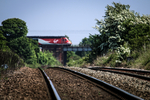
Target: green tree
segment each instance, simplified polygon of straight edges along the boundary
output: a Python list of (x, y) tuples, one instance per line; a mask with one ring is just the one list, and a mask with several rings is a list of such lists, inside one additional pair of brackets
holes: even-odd
[[(85, 38), (87, 37), (83, 38), (82, 40), (79, 44), (79, 46), (91, 46), (92, 42), (93, 42), (92, 38), (88, 37), (90, 38)], [(86, 51), (78, 51), (74, 53), (78, 55), (81, 57), (85, 56), (85, 55), (89, 54), (89, 51), (85, 52)]]
[(11, 50), (19, 55), (26, 63), (33, 64), (37, 62), (36, 54), (34, 48), (35, 50), (34, 46), (29, 38), (25, 37), (19, 37), (21, 38), (17, 38), (13, 40), (9, 43), (9, 46)]
[(96, 35), (90, 35), (90, 37), (93, 41), (91, 45), (92, 51), (89, 53), (88, 57), (88, 59), (89, 57), (88, 62), (92, 63), (95, 58), (97, 58), (97, 56), (104, 54), (107, 50), (108, 49), (108, 45), (106, 42), (105, 45), (102, 45), (104, 47), (99, 47), (102, 46), (100, 44), (104, 43), (108, 37), (106, 36), (108, 35), (100, 34), (102, 35), (98, 34), (94, 34)]
[(123, 44), (123, 42), (122, 41), (118, 41), (122, 39), (123, 33), (125, 29), (125, 28), (121, 26), (123, 21), (124, 22), (127, 18), (125, 17), (130, 17), (134, 14), (129, 11), (130, 6), (129, 5), (125, 5), (118, 3), (112, 2), (113, 6), (111, 6), (107, 5), (106, 7), (107, 9), (105, 13), (104, 20), (98, 21), (100, 20), (96, 19), (97, 23), (98, 26), (95, 26), (95, 28), (99, 31), (101, 35), (100, 34), (100, 39), (99, 46), (94, 48), (99, 49), (100, 53), (101, 54), (105, 54), (107, 53), (109, 49), (118, 49), (116, 48)]
[(0, 31), (0, 50), (4, 50), (8, 49), (8, 46), (5, 44), (7, 43), (6, 39), (3, 35), (1, 29)]
[(146, 24), (139, 24), (134, 27), (131, 27), (131, 29), (128, 33), (128, 42), (131, 49), (134, 50), (146, 49), (146, 47), (150, 42), (150, 26)]
[(40, 52), (37, 54), (38, 62), (39, 64), (46, 65), (50, 65), (51, 66), (56, 65), (60, 65), (59, 61), (52, 55), (54, 54), (48, 51), (43, 51), (45, 52)]
[(10, 19), (5, 20), (2, 22), (2, 26), (0, 26), (0, 30), (2, 31), (3, 35), (4, 36), (5, 36), (7, 41), (9, 42), (14, 39), (24, 36), (26, 36), (28, 32), (26, 24), (26, 22), (18, 18), (12, 18)]
[(90, 46), (91, 45), (93, 40), (89, 37), (90, 38), (85, 38), (87, 37), (83, 38), (81, 42), (80, 41), (79, 45), (83, 46), (87, 46), (85, 45)]
[(40, 51), (38, 45), (39, 47), (38, 41), (32, 39), (28, 39), (31, 44), (32, 44), (32, 48), (33, 48), (36, 54), (37, 57), (37, 53), (41, 52)]
[[(106, 6), (106, 10), (104, 18), (104, 20), (100, 20), (96, 19), (97, 23), (95, 24), (97, 24), (94, 28), (98, 30), (101, 33), (99, 34), (89, 36), (93, 39), (92, 46), (92, 52), (90, 52), (89, 57), (89, 61), (92, 62), (98, 55), (102, 56), (108, 53), (110, 50), (113, 51), (119, 52), (119, 54), (117, 54), (119, 60), (126, 59), (122, 57), (124, 57), (130, 53), (129, 47), (128, 46), (131, 46), (132, 43), (130, 41), (132, 41), (133, 40), (129, 37), (133, 35), (129, 31), (137, 25), (140, 24), (145, 24), (150, 25), (150, 16), (144, 16), (146, 15), (141, 16), (137, 13), (129, 10), (130, 7), (131, 6), (118, 3), (113, 2), (112, 4), (113, 4), (112, 6), (108, 5)], [(126, 45), (129, 42), (129, 45)], [(126, 47), (124, 47), (125, 45), (127, 46)], [(119, 62), (121, 62), (120, 60)], [(129, 52), (126, 52), (127, 51)], [(125, 52), (127, 53), (124, 53)]]
[[(123, 47), (124, 43), (128, 42), (129, 38), (129, 32), (131, 29), (131, 27), (133, 27), (139, 24), (145, 24), (150, 25), (150, 16), (144, 16), (146, 15), (140, 16), (139, 14), (129, 10), (130, 7), (131, 6), (118, 3), (112, 2), (113, 6), (107, 5), (106, 8), (107, 9), (105, 13), (104, 20), (98, 21), (100, 20), (96, 19), (97, 23), (97, 25), (93, 28), (95, 28), (100, 32), (99, 39), (100, 40), (94, 40), (99, 42), (93, 42), (97, 44), (95, 46), (93, 43), (92, 45), (97, 51), (102, 52), (97, 54), (105, 54), (107, 53), (109, 49), (115, 50), (122, 45)], [(97, 45), (98, 43), (99, 45), (98, 47)], [(94, 35), (93, 37), (95, 37)], [(96, 37), (95, 39), (97, 39)], [(95, 51), (94, 53), (96, 53)]]
[(80, 56), (76, 55), (74, 51), (67, 51), (67, 62), (69, 62), (71, 60), (76, 60), (80, 59)]
[[(76, 55), (74, 51), (67, 51), (67, 62), (69, 62), (71, 60), (78, 60), (80, 57), (77, 55)], [(65, 37), (66, 37), (70, 40), (68, 36), (66, 34)]]

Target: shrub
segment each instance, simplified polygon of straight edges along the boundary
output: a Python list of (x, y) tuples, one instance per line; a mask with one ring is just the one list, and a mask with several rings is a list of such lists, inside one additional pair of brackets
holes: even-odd
[(25, 65), (24, 61), (16, 54), (9, 50), (10, 51), (0, 51), (0, 65), (6, 64), (10, 67), (8, 68), (14, 68), (15, 70), (16, 67), (20, 67)]
[(48, 51), (43, 51), (45, 52), (41, 52), (37, 53), (37, 59), (39, 64), (46, 65), (50, 65), (51, 66), (56, 65), (60, 65), (59, 61), (57, 60), (56, 59), (53, 55), (54, 54)]

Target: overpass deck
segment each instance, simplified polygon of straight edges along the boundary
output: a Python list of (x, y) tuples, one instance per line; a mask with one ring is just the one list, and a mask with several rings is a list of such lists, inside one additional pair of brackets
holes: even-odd
[(68, 47), (63, 47), (63, 51), (91, 51), (93, 50), (89, 47), (74, 47), (70, 46)]

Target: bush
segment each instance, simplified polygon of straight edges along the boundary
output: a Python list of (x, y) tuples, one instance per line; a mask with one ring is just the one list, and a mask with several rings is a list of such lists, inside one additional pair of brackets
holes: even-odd
[(61, 65), (57, 59), (52, 55), (54, 54), (48, 51), (43, 51), (45, 52), (41, 52), (37, 53), (37, 60), (39, 64), (46, 65), (54, 66), (55, 65)]
[(23, 60), (16, 54), (9, 50), (10, 51), (0, 51), (0, 65), (7, 64), (10, 68), (14, 68), (24, 66), (25, 64)]
[(35, 64), (37, 61), (36, 52), (35, 51), (35, 47), (36, 45), (32, 43), (32, 42), (29, 38), (25, 37), (19, 37), (21, 38), (17, 38), (13, 40), (10, 42), (9, 43), (9, 48), (14, 52), (18, 54), (26, 63), (31, 64)]
[(111, 53), (107, 55), (109, 56), (108, 57), (103, 63), (103, 65), (110, 65), (108, 66), (115, 67), (120, 65), (118, 64), (122, 63), (118, 61), (118, 55), (115, 53)]
[(142, 49), (140, 51), (138, 50), (132, 51), (130, 57), (131, 55), (132, 59), (130, 62), (127, 62), (127, 66), (128, 64), (127, 68), (128, 67), (140, 68), (149, 70), (150, 68), (150, 48), (149, 47), (150, 45), (148, 45), (146, 50)]
[(69, 63), (68, 61), (67, 66), (69, 66), (80, 67), (87, 63), (86, 61), (86, 57), (82, 57), (84, 58), (81, 58), (77, 60), (72, 60), (74, 59), (69, 60)]

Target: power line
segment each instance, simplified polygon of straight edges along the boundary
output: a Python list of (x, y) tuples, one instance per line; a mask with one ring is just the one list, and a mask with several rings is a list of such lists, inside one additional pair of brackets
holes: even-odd
[(40, 32), (45, 33), (59, 33), (60, 35), (60, 33), (64, 34), (62, 33), (67, 34), (79, 34), (77, 33), (82, 34), (80, 33), (84, 34), (87, 34), (92, 33), (90, 34), (96, 33), (100, 33), (98, 31), (94, 30), (28, 30), (28, 32), (33, 32), (42, 33)]

